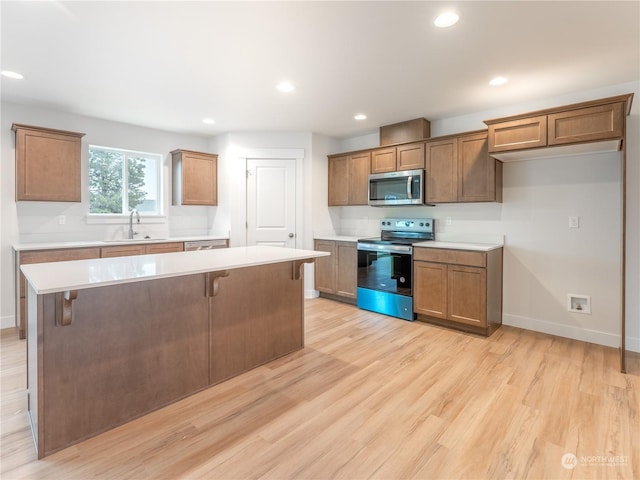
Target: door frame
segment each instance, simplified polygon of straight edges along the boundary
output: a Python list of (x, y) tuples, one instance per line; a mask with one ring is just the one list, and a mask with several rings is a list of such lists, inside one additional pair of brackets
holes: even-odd
[(237, 243), (231, 246), (247, 246), (247, 183), (246, 178), (247, 164), (247, 160), (271, 160), (278, 159), (295, 161), (295, 166), (296, 170), (295, 177), (295, 223), (295, 240), (294, 244), (295, 248), (300, 248), (303, 244), (303, 240), (301, 237), (303, 230), (302, 226), (303, 216), (303, 183), (304, 149), (285, 149), (244, 149), (238, 156), (238, 161), (242, 167), (242, 171), (246, 173), (242, 176), (242, 182), (238, 181), (238, 186), (242, 185), (242, 194), (238, 196), (238, 200), (242, 202), (240, 208), (236, 209), (237, 215), (235, 220), (231, 219), (231, 230), (237, 232), (237, 234), (231, 234), (231, 239), (242, 239), (242, 243)]

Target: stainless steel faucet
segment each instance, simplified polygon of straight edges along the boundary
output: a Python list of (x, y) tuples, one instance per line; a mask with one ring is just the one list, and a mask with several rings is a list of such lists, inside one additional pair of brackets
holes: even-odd
[(135, 213), (137, 220), (138, 225), (140, 222), (140, 216), (137, 210), (132, 210), (130, 214), (129, 220), (129, 224), (128, 239), (133, 239), (135, 234), (138, 232), (134, 232), (133, 227), (133, 217), (134, 213)]

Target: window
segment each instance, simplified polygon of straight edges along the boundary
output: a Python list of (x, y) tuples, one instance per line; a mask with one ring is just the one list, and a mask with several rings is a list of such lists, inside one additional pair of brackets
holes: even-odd
[(96, 146), (89, 146), (89, 214), (126, 215), (134, 209), (144, 215), (162, 215), (162, 184), (161, 180), (162, 164), (162, 155), (150, 153), (131, 151), (113, 148)]

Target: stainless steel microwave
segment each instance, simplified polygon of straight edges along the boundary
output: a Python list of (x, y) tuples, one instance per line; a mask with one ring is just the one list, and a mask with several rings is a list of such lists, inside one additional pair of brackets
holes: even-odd
[(416, 170), (400, 171), (369, 175), (369, 195), (368, 204), (372, 206), (417, 205), (424, 205), (424, 190), (425, 172), (422, 168)]

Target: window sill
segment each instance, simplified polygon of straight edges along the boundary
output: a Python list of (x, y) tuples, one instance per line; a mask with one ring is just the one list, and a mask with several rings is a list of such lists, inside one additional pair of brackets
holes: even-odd
[[(129, 224), (129, 215), (95, 214), (88, 214), (86, 217), (86, 224)], [(167, 216), (161, 215), (144, 215), (140, 214), (140, 224), (167, 224)], [(139, 224), (134, 217), (134, 225)]]

